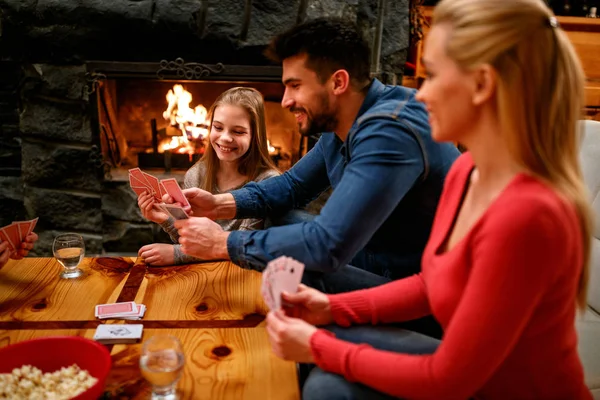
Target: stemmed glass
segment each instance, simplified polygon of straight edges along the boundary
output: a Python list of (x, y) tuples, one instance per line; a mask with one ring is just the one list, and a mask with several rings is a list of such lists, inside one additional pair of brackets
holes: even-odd
[(168, 335), (155, 335), (143, 343), (140, 361), (141, 372), (144, 377), (152, 386), (152, 394), (151, 399), (156, 400), (177, 400), (176, 385), (180, 378), (184, 364), (184, 356), (181, 344), (176, 337)]
[(61, 278), (71, 279), (81, 276), (83, 272), (78, 266), (82, 260), (85, 254), (85, 245), (82, 236), (74, 233), (60, 234), (54, 239), (53, 248), (53, 253), (55, 257), (64, 268), (63, 272), (60, 275)]

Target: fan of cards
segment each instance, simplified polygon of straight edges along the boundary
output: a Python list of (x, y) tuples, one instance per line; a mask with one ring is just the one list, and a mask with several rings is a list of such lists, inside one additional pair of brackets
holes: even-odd
[(305, 265), (287, 256), (282, 256), (268, 263), (266, 268), (263, 272), (262, 279), (261, 293), (266, 303), (270, 310), (275, 310), (281, 307), (281, 292), (295, 293), (301, 281)]
[(27, 221), (16, 221), (11, 224), (4, 227), (0, 229), (0, 242), (8, 242), (10, 250), (14, 252), (19, 249), (21, 244), (29, 234), (33, 231), (38, 220), (36, 217), (35, 219)]
[(95, 316), (99, 319), (115, 319), (138, 320), (142, 318), (145, 314), (146, 306), (142, 304), (137, 304), (132, 301), (130, 302), (126, 302), (96, 305), (95, 310)]
[(172, 197), (174, 201), (188, 207), (191, 207), (188, 201), (175, 178), (171, 178), (160, 180), (152, 175), (144, 172), (137, 168), (129, 169), (129, 179), (132, 190), (138, 195), (146, 192), (154, 196), (158, 203), (156, 206), (175, 219), (184, 219), (188, 217), (182, 207), (172, 204), (168, 204), (162, 203), (162, 196), (168, 194)]

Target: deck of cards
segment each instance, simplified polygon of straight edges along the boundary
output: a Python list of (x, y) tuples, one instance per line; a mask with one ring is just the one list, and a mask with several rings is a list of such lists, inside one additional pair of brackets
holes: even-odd
[(137, 304), (132, 301), (130, 302), (126, 302), (96, 305), (95, 310), (95, 316), (99, 319), (115, 319), (138, 320), (142, 318), (145, 314), (146, 306), (142, 304)]
[(138, 196), (146, 192), (152, 195), (158, 203), (156, 206), (175, 219), (184, 219), (188, 217), (182, 207), (174, 204), (166, 204), (162, 202), (162, 196), (168, 194), (172, 197), (174, 201), (186, 207), (191, 207), (175, 178), (171, 178), (160, 180), (152, 175), (144, 172), (137, 168), (129, 169), (129, 179), (131, 188)]
[(19, 249), (21, 244), (25, 239), (34, 229), (39, 218), (35, 218), (35, 219), (27, 221), (15, 221), (8, 225), (0, 229), (0, 242), (8, 242), (10, 250), (14, 252)]
[(289, 257), (283, 256), (268, 263), (266, 268), (263, 272), (262, 279), (261, 293), (266, 303), (270, 310), (275, 310), (281, 307), (281, 292), (295, 293), (297, 290), (302, 278), (305, 265)]
[(135, 343), (142, 337), (143, 325), (139, 324), (103, 324), (98, 326), (94, 335), (93, 339), (98, 342), (104, 344), (114, 344)]

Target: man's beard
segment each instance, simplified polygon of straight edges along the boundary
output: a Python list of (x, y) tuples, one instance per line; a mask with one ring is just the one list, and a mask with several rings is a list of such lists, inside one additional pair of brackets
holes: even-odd
[(333, 132), (339, 123), (334, 111), (330, 109), (329, 101), (325, 93), (320, 98), (319, 110), (320, 112), (310, 116), (308, 112), (304, 109), (300, 110), (306, 113), (306, 121), (307, 123), (305, 128), (299, 127), (300, 133), (304, 136), (310, 136), (319, 137), (322, 133), (329, 132)]

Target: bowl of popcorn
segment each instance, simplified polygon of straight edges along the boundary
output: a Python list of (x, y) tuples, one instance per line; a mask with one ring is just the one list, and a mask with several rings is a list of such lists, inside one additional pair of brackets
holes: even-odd
[(104, 390), (104, 385), (111, 366), (111, 358), (107, 349), (102, 344), (80, 337), (61, 336), (31, 339), (0, 348), (0, 399), (74, 399), (81, 400), (96, 399), (101, 396)]

